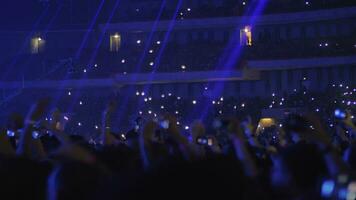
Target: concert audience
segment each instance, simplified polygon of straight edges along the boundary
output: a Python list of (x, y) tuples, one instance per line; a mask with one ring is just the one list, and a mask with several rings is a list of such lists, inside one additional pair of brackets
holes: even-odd
[[(26, 115), (13, 115), (8, 118), (7, 127), (2, 128), (0, 134), (0, 158), (1, 193), (10, 199), (128, 199), (151, 198), (159, 199), (196, 197), (201, 198), (271, 199), (351, 199), (356, 195), (354, 178), (355, 168), (355, 140), (356, 128), (352, 110), (338, 110), (331, 116), (327, 114), (300, 113), (290, 114), (282, 120), (269, 123), (255, 123), (247, 109), (244, 116), (226, 115), (216, 116), (213, 127), (198, 121), (191, 121), (190, 130), (188, 134), (178, 126), (176, 117), (168, 113), (156, 117), (142, 116), (137, 118), (131, 131), (121, 135), (112, 132), (115, 120), (112, 119), (117, 107), (112, 100), (101, 114), (101, 132), (98, 138), (87, 139), (79, 134), (75, 135), (68, 134), (63, 114), (58, 109), (49, 110), (49, 99), (43, 99), (32, 106)], [(330, 129), (329, 118), (334, 118), (334, 129)], [(51, 113), (51, 120), (43, 120), (47, 113)]]

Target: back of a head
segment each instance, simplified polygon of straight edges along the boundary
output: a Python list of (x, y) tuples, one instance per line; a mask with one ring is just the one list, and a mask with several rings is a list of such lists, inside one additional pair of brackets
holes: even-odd
[(216, 158), (212, 159), (192, 162), (179, 162), (167, 163), (163, 166), (157, 168), (142, 177), (133, 184), (120, 195), (126, 199), (138, 199), (142, 198), (153, 199), (165, 199), (173, 197), (176, 198), (199, 197), (200, 199), (216, 197), (222, 197), (240, 199), (245, 196), (246, 180), (240, 163), (235, 160), (232, 160), (224, 158)]
[(4, 199), (17, 199), (38, 200), (45, 199), (46, 194), (45, 190), (46, 186), (46, 179), (48, 174), (50, 170), (50, 166), (43, 163), (39, 163), (34, 161), (22, 158), (2, 158), (0, 161), (0, 193)]
[(284, 162), (288, 170), (292, 176), (295, 183), (299, 189), (305, 189), (309, 190), (317, 186), (319, 179), (326, 174), (326, 165), (323, 159), (322, 155), (318, 150), (316, 146), (312, 144), (301, 143), (292, 146), (282, 153), (283, 164)]
[(49, 200), (57, 200), (80, 199), (84, 199), (88, 200), (93, 199), (97, 199), (102, 183), (106, 176), (95, 166), (77, 162), (69, 162), (61, 165), (54, 169), (48, 179), (48, 183), (47, 194)]

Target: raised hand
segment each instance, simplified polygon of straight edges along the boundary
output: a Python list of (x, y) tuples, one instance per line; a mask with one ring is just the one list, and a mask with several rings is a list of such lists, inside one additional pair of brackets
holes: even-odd
[(47, 107), (49, 104), (49, 99), (41, 99), (41, 100), (34, 104), (31, 108), (26, 118), (25, 123), (25, 128), (20, 138), (18, 147), (16, 151), (17, 155), (24, 156), (31, 158), (44, 158), (45, 156), (42, 145), (40, 141), (34, 141), (34, 138), (32, 138), (32, 132), (34, 128), (34, 126), (43, 116)]
[(157, 127), (158, 126), (156, 122), (152, 121), (148, 121), (144, 127), (143, 131), (142, 136), (145, 142), (149, 142), (152, 141), (152, 140), (154, 136), (155, 131)]
[(304, 117), (310, 122), (312, 126), (310, 130), (307, 134), (307, 139), (316, 143), (321, 151), (323, 151), (324, 155), (324, 158), (328, 168), (330, 175), (336, 175), (340, 173), (343, 173), (347, 171), (347, 168), (341, 157), (335, 152), (335, 150), (332, 145), (332, 140), (331, 136), (327, 134), (327, 133), (322, 125), (321, 120), (316, 116), (310, 114)]
[(8, 136), (7, 138), (7, 133), (5, 128), (0, 128), (0, 154), (8, 156), (13, 156), (15, 155), (15, 151), (11, 145)]
[(50, 100), (47, 98), (45, 98), (40, 100), (32, 106), (30, 111), (29, 112), (25, 122), (28, 123), (33, 123), (39, 121), (44, 114), (47, 107), (48, 107)]
[(111, 116), (115, 110), (116, 108), (116, 102), (114, 101), (110, 101), (103, 112), (102, 117), (102, 136), (103, 144), (106, 146), (114, 145), (119, 142), (117, 140), (111, 133)]

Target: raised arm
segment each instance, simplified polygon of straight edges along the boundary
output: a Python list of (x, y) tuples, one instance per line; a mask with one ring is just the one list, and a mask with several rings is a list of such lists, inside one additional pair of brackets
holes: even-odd
[(241, 129), (239, 122), (236, 120), (232, 120), (232, 121), (229, 128), (231, 133), (231, 138), (235, 153), (237, 159), (240, 160), (244, 167), (244, 170), (247, 176), (252, 177), (252, 178), (257, 177), (258, 173), (258, 170), (256, 165), (252, 157), (252, 156), (248, 150), (246, 145), (245, 143), (244, 136)]
[(32, 106), (29, 112), (26, 117), (25, 122), (25, 126), (21, 135), (20, 136), (19, 143), (16, 152), (16, 154), (20, 156), (24, 156), (30, 158), (44, 158), (45, 156), (45, 152), (43, 151), (43, 147), (41, 141), (33, 141), (35, 140), (32, 136), (32, 132), (34, 131), (34, 127), (43, 115), (47, 107), (49, 102), (48, 99), (43, 99), (38, 102)]
[(324, 159), (327, 165), (328, 170), (330, 174), (334, 176), (339, 174), (341, 173), (345, 173), (347, 172), (347, 168), (341, 157), (336, 150), (332, 145), (332, 140), (331, 138), (323, 127), (320, 120), (315, 116), (311, 115), (307, 115), (309, 116), (306, 116), (307, 120), (312, 124), (313, 129), (307, 134), (309, 138), (308, 139), (316, 143), (324, 155)]
[(105, 146), (109, 146), (114, 145), (118, 142), (117, 141), (113, 135), (111, 133), (111, 117), (116, 107), (116, 104), (112, 100), (107, 106), (102, 115), (102, 135), (103, 145)]
[(6, 129), (2, 128), (0, 128), (0, 154), (7, 156), (14, 156), (16, 154), (15, 150), (11, 145), (11, 144), (7, 135)]

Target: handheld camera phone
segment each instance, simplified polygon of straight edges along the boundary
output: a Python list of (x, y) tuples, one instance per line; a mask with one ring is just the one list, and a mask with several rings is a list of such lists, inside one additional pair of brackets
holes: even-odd
[(342, 120), (344, 120), (347, 116), (346, 112), (345, 112), (340, 109), (336, 109), (334, 112), (335, 119), (336, 118)]
[(7, 130), (7, 136), (10, 137), (15, 137), (15, 132), (11, 130)]
[(165, 121), (160, 122), (160, 127), (164, 129), (168, 129), (169, 127), (169, 121), (167, 120), (163, 120)]
[(332, 199), (341, 200), (352, 199), (356, 199), (356, 181), (352, 180), (346, 175), (339, 175), (336, 179), (332, 179), (323, 181), (321, 185), (321, 197), (324, 199)]
[(196, 143), (199, 145), (208, 146), (212, 146), (213, 144), (213, 140), (212, 138), (204, 137), (199, 137), (196, 139)]
[(32, 134), (33, 139), (38, 139), (40, 137), (40, 133), (37, 131), (33, 131)]

